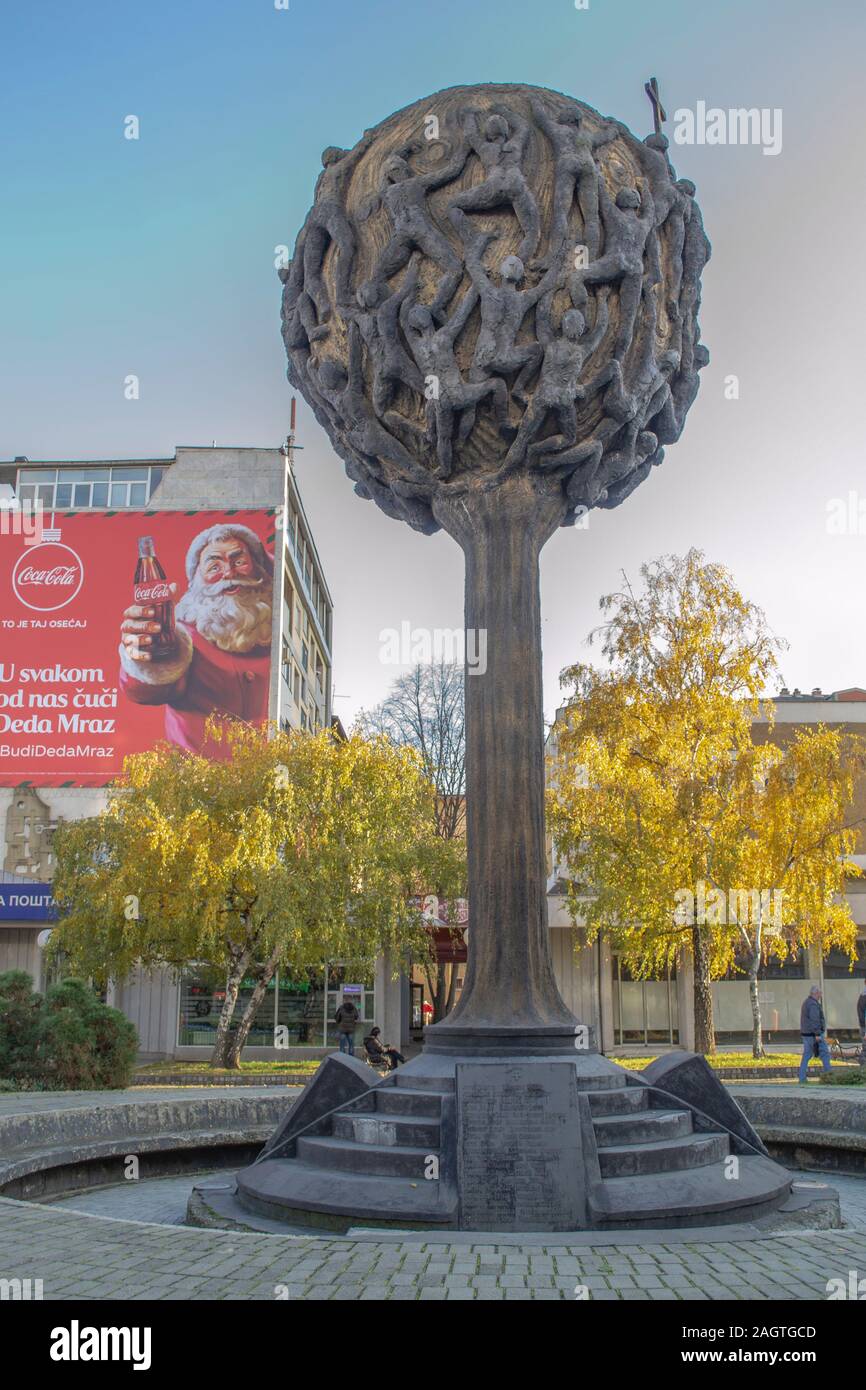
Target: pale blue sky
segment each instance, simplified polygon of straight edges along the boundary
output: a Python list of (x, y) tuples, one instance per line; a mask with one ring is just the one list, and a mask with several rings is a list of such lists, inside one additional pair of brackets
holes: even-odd
[[(268, 0), (113, 0), (12, 2), (0, 18), (3, 219), (0, 223), (0, 457), (165, 456), (181, 443), (278, 444), (286, 432), (288, 408), (273, 247), (292, 242), (309, 204), (324, 145), (347, 145), (395, 108), (444, 86), (482, 81), (526, 81), (567, 91), (646, 134), (651, 122), (642, 82), (655, 73), (670, 115), (701, 100), (712, 106), (782, 108), (784, 148), (774, 159), (754, 147), (675, 147), (678, 172), (694, 179), (715, 253), (705, 276), (702, 329), (713, 358), (682, 440), (622, 509), (592, 515), (588, 532), (562, 531), (548, 544), (543, 563), (546, 713), (556, 708), (558, 670), (579, 655), (600, 595), (616, 585), (619, 568), (695, 543), (726, 564), (792, 647), (784, 666), (790, 686), (866, 684), (862, 607), (866, 534), (827, 535), (827, 503), (855, 489), (866, 504), (861, 417), (863, 185), (862, 61), (866, 13), (855, 1), (731, 0), (721, 7), (682, 0), (591, 0), (588, 12), (565, 0), (408, 3), (404, 0), (291, 0), (287, 13)], [(300, 406), (298, 476), (335, 601), (335, 709), (344, 717), (383, 694), (393, 673), (379, 663), (379, 631), (398, 626), (456, 627), (461, 623), (462, 565), (448, 537), (422, 538), (359, 500), (304, 405)], [(122, 380), (131, 372), (141, 377), (141, 400), (125, 401)], [(722, 382), (730, 372), (740, 378), (740, 400), (725, 401)], [(123, 139), (123, 120), (132, 113), (141, 121), (138, 142)]]

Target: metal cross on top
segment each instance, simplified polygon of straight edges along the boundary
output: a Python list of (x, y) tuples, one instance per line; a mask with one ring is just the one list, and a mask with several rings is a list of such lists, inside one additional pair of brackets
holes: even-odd
[(657, 79), (653, 76), (645, 85), (645, 91), (653, 107), (654, 128), (656, 134), (662, 134), (662, 122), (666, 121), (667, 117), (660, 98)]

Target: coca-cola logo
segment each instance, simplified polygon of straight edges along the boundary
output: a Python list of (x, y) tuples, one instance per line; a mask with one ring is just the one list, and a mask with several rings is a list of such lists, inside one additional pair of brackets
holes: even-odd
[(134, 600), (136, 604), (152, 603), (170, 599), (171, 595), (170, 587), (167, 581), (159, 581), (149, 585), (134, 585)]
[(29, 547), (18, 559), (12, 572), (12, 583), (15, 594), (24, 606), (38, 612), (56, 611), (66, 606), (76, 597), (82, 586), (84, 575), (83, 564), (78, 554), (67, 545), (55, 541)]

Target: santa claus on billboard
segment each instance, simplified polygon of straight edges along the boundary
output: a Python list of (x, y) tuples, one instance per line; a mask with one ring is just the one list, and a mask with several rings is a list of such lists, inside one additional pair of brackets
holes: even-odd
[(265, 721), (268, 711), (272, 625), (273, 563), (257, 534), (241, 524), (219, 523), (198, 534), (190, 546), (186, 558), (187, 591), (175, 605), (175, 641), (167, 654), (158, 656), (150, 648), (162, 646), (156, 607), (138, 601), (126, 609), (121, 622), (120, 687), (135, 704), (165, 706), (165, 737), (186, 750), (215, 757), (227, 755), (219, 745), (205, 745), (204, 727), (209, 716), (223, 714), (256, 724)]

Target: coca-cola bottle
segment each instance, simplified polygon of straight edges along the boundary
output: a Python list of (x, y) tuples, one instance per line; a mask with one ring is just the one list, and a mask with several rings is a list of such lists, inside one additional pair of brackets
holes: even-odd
[(150, 644), (146, 649), (154, 661), (172, 655), (176, 646), (174, 611), (170, 587), (163, 569), (156, 556), (153, 537), (139, 537), (138, 548), (138, 559), (134, 579), (134, 604), (154, 611), (152, 621), (159, 623), (159, 632), (151, 634)]

